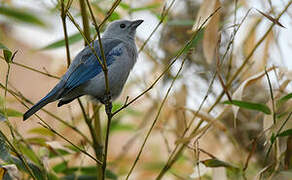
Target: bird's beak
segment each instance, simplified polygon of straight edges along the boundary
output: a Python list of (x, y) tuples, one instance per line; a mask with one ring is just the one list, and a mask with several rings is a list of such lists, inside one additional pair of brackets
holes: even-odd
[(134, 20), (136, 21), (132, 21), (131, 26), (131, 27), (136, 28), (142, 23), (143, 23), (144, 20)]

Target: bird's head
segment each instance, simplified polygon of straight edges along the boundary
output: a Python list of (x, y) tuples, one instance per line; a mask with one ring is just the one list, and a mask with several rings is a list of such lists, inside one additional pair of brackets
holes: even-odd
[(120, 38), (124, 40), (128, 40), (129, 39), (133, 40), (135, 36), (136, 32), (136, 28), (144, 21), (142, 20), (136, 20), (132, 21), (126, 20), (118, 20), (111, 22), (107, 27), (104, 33), (103, 37)]

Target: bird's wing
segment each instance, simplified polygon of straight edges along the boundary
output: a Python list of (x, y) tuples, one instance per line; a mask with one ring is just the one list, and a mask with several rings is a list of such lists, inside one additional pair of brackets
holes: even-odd
[[(84, 52), (86, 53), (76, 55), (79, 59), (78, 60), (78, 64), (74, 65), (74, 69), (69, 72), (64, 80), (65, 82), (64, 86), (64, 90), (61, 94), (60, 96), (62, 97), (69, 92), (75, 88), (81, 85), (94, 77), (100, 73), (103, 73), (102, 68), (95, 55), (94, 55), (89, 47), (86, 48), (89, 48), (82, 52), (80, 53)], [(122, 41), (117, 39), (108, 39), (105, 41), (103, 41), (103, 50), (105, 55), (106, 61), (106, 63), (108, 67), (114, 62), (116, 57), (122, 55), (122, 47), (119, 45), (123, 42)], [(103, 61), (101, 55), (99, 46), (97, 40), (94, 44), (94, 46), (96, 53), (99, 57), (101, 61)]]

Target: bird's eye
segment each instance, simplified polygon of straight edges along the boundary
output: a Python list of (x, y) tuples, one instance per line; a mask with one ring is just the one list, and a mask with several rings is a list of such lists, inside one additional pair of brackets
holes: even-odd
[(120, 28), (125, 28), (127, 26), (124, 24), (120, 24)]

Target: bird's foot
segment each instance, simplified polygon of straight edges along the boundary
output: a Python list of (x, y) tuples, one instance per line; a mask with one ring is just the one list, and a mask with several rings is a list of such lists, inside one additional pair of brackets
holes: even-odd
[(107, 94), (103, 100), (104, 103), (102, 104), (105, 104), (105, 109), (108, 116), (111, 115), (112, 107), (111, 95), (109, 94)]

